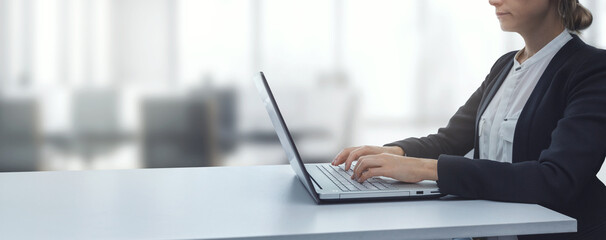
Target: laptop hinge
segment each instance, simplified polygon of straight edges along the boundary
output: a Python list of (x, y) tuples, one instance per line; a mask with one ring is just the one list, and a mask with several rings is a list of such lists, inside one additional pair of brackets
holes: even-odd
[(323, 189), (311, 175), (308, 176), (312, 179), (312, 181), (315, 183), (313, 184), (319, 187), (317, 188)]

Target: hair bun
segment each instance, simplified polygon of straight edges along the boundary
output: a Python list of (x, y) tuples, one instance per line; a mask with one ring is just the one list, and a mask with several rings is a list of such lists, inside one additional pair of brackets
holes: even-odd
[(558, 0), (558, 11), (563, 21), (564, 26), (568, 29), (572, 31), (578, 32), (587, 28), (592, 24), (593, 18), (591, 12), (576, 0)]

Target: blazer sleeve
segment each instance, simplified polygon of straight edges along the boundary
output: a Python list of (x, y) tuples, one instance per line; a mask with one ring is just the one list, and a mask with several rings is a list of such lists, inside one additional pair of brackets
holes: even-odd
[(440, 128), (436, 134), (432, 134), (428, 136), (419, 138), (410, 138), (386, 144), (383, 146), (397, 146), (403, 149), (407, 156), (437, 159), (441, 154), (460, 155), (464, 155), (470, 151), (474, 146), (475, 137), (476, 117), (479, 106), (483, 97), (504, 66), (515, 52), (511, 52), (499, 58), (492, 67), (490, 72), (477, 90), (471, 96), (462, 107), (461, 106), (449, 121), (446, 127)]
[(566, 94), (566, 105), (563, 116), (559, 119), (555, 128), (551, 134), (551, 141), (548, 148), (542, 151), (538, 159), (524, 159), (520, 162), (511, 164), (487, 160), (472, 160), (457, 156), (447, 155), (440, 155), (438, 161), (438, 185), (442, 192), (457, 195), (464, 197), (516, 202), (535, 203), (550, 207), (562, 207), (571, 202), (596, 175), (604, 161), (606, 154), (606, 54), (602, 52), (589, 58), (582, 66), (582, 70), (577, 70), (571, 74)]

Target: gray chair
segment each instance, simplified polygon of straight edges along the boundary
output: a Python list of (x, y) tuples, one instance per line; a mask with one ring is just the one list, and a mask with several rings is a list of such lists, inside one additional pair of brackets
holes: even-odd
[(0, 101), (0, 171), (4, 172), (25, 171), (36, 171), (39, 167), (41, 143), (40, 138), (39, 116), (38, 105), (36, 101), (32, 99), (4, 99)]
[(208, 116), (206, 121), (210, 121), (215, 127), (214, 135), (217, 145), (219, 153), (225, 153), (233, 150), (236, 146), (238, 141), (237, 136), (238, 134), (236, 124), (237, 118), (236, 114), (237, 94), (235, 89), (231, 88), (212, 88), (210, 89), (196, 89), (190, 92), (190, 93), (187, 97), (190, 103), (196, 103), (204, 105), (207, 111), (206, 113)]
[(76, 151), (83, 155), (84, 159), (89, 159), (95, 155), (110, 151), (118, 145), (123, 136), (120, 125), (120, 118), (119, 109), (120, 95), (118, 91), (110, 88), (104, 89), (79, 89), (74, 92), (72, 100), (72, 109), (73, 143)]
[(176, 167), (191, 167), (208, 166), (213, 165), (212, 161), (215, 153), (215, 145), (209, 113), (210, 109), (206, 101), (192, 101), (186, 98), (172, 97), (163, 97), (161, 98), (149, 98), (144, 100), (141, 107), (142, 135), (143, 140), (142, 149), (142, 154), (144, 167), (153, 168)]

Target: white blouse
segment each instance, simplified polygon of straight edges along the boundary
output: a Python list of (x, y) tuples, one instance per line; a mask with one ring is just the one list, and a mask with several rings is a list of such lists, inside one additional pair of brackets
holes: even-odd
[(518, 118), (537, 83), (553, 57), (572, 38), (568, 31), (565, 30), (534, 55), (521, 64), (516, 60), (521, 51), (516, 54), (513, 65), (509, 73), (499, 89), (481, 117), (479, 125), (479, 151), (481, 159), (487, 159), (502, 162), (512, 162), (512, 149), (515, 129)]

